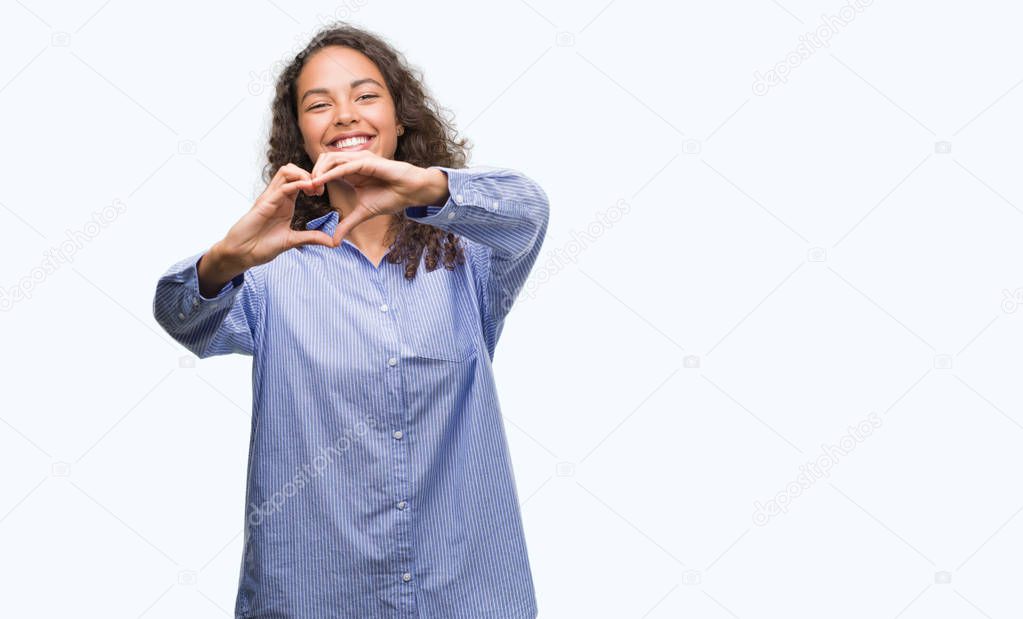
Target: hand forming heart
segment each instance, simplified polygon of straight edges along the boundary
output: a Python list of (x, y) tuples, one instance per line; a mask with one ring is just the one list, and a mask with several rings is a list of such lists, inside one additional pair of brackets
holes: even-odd
[(354, 188), (356, 197), (356, 208), (341, 220), (334, 233), (332, 245), (337, 246), (354, 227), (373, 217), (400, 212), (408, 206), (430, 204), (446, 198), (446, 176), (442, 171), (421, 168), (406, 162), (389, 159), (368, 151), (334, 151), (320, 154), (310, 174), (314, 193), (320, 193), (327, 182), (340, 180)]
[[(405, 162), (388, 159), (367, 151), (335, 151), (320, 155), (311, 173), (292, 163), (282, 166), (248, 212), (234, 224), (223, 239), (214, 244), (198, 264), (200, 283), (204, 290), (219, 290), (226, 281), (252, 267), (269, 262), (285, 251), (302, 245), (315, 244), (336, 248), (354, 227), (373, 217), (399, 212), (408, 206), (427, 205), (441, 205), (448, 199), (447, 176), (441, 169), (419, 167)], [(353, 188), (357, 199), (355, 209), (341, 220), (332, 237), (319, 230), (295, 230), (291, 228), (297, 195), (300, 190), (308, 195), (323, 195), (326, 184), (332, 181), (344, 182)]]

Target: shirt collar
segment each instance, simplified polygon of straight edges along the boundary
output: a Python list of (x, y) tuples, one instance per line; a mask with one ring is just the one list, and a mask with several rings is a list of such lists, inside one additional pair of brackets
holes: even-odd
[(310, 230), (315, 229), (320, 229), (329, 236), (333, 236), (336, 227), (339, 220), (339, 216), (337, 210), (332, 210), (326, 214), (309, 221), (306, 225), (306, 229)]
[[(339, 220), (339, 213), (335, 210), (331, 210), (330, 212), (307, 222), (306, 226), (306, 230), (319, 229), (329, 236), (333, 237), (335, 231)], [(342, 245), (346, 244), (354, 248), (356, 247), (346, 238), (342, 240)], [(394, 247), (394, 243), (392, 243), (389, 249)]]

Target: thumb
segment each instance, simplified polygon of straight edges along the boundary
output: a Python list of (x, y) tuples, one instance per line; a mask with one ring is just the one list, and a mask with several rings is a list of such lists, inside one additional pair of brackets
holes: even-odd
[(363, 208), (356, 208), (353, 212), (343, 217), (337, 225), (332, 239), (333, 245), (340, 245), (342, 241), (352, 229), (363, 222), (376, 216), (375, 214), (370, 212)]

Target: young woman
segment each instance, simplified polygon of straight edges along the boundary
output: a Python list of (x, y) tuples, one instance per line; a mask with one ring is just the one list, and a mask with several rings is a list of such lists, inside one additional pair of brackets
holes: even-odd
[(549, 216), (547, 195), (537, 184), (516, 170), (465, 166), (466, 149), (402, 56), (378, 37), (343, 24), (320, 32), (281, 74), (273, 104), (265, 191), (220, 242), (173, 265), (157, 282), (154, 317), (170, 335), (200, 358), (236, 352), (252, 356), (253, 405), (247, 483), (243, 556), (235, 612), (237, 617), (512, 619), (535, 618), (537, 609), (515, 484), (491, 364), (504, 321), (540, 250)]

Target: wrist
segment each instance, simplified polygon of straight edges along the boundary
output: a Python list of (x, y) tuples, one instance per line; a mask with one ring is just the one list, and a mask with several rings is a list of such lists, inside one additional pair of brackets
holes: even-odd
[(201, 281), (219, 284), (218, 288), (249, 268), (240, 257), (225, 249), (221, 242), (217, 242), (205, 253), (199, 262), (199, 277)]
[(424, 173), (422, 183), (414, 198), (415, 203), (409, 206), (442, 206), (449, 200), (448, 183), (448, 179), (447, 175), (444, 171), (434, 168), (427, 168)]

